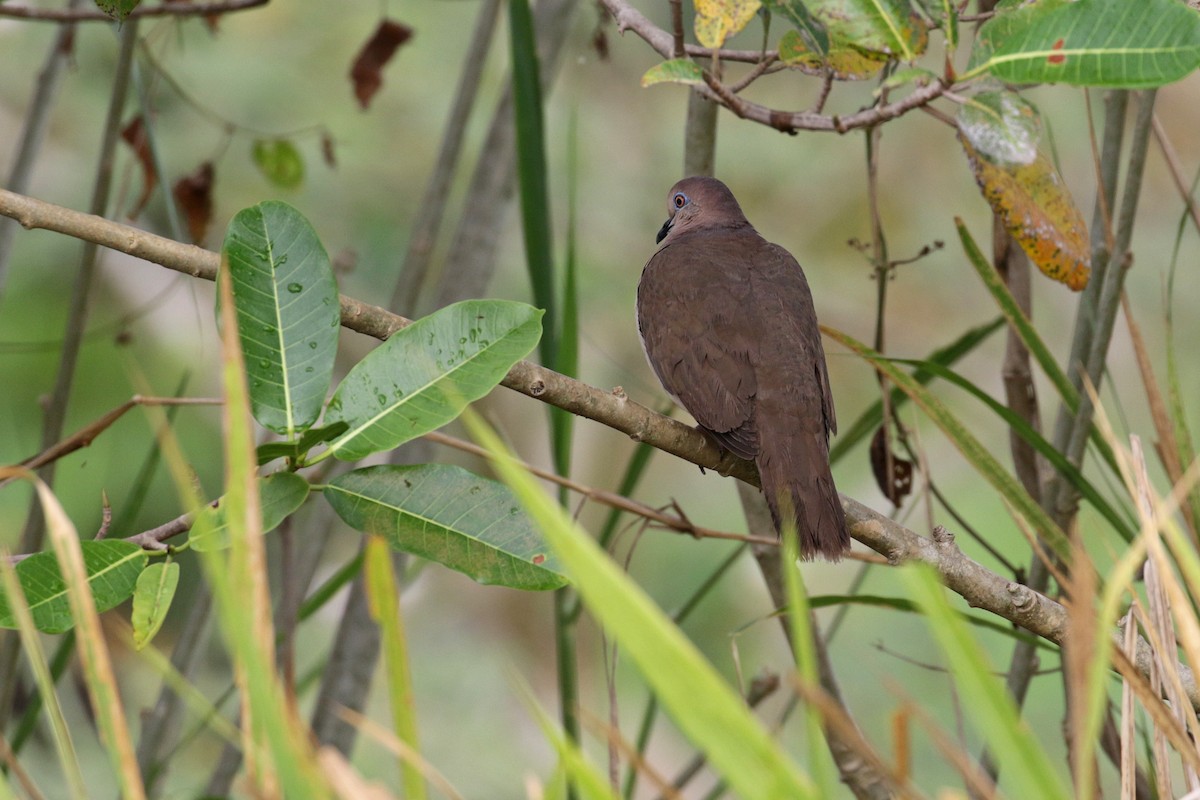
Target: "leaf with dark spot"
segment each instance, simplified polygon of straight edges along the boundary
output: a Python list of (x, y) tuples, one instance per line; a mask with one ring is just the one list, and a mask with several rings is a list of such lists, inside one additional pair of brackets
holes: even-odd
[(137, 115), (121, 130), (121, 137), (130, 147), (142, 168), (144, 184), (142, 193), (129, 214), (130, 218), (136, 218), (144, 209), (158, 181), (158, 177), (151, 151), (144, 123), (143, 116)]
[(186, 215), (190, 236), (193, 242), (199, 244), (205, 237), (212, 214), (212, 192), (214, 177), (214, 168), (211, 161), (205, 161), (195, 171), (176, 182), (173, 188), (173, 195), (176, 202)]
[(373, 35), (366, 43), (354, 61), (350, 74), (356, 98), (363, 109), (368, 108), (371, 101), (382, 85), (382, 70), (394, 55), (397, 49), (412, 37), (413, 31), (409, 26), (385, 18), (380, 24)]
[(890, 448), (885, 426), (880, 426), (872, 439), (870, 450), (870, 459), (873, 473), (879, 487), (884, 494), (898, 509), (901, 505), (904, 498), (911, 493), (913, 468), (912, 462), (898, 457)]
[(95, 0), (97, 7), (104, 13), (119, 22), (123, 22), (128, 16), (139, 4), (141, 0)]

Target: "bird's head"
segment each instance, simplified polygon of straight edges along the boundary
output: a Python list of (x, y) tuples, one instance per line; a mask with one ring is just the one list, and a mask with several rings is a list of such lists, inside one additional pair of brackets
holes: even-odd
[(733, 228), (750, 226), (735, 197), (724, 183), (714, 178), (702, 176), (694, 176), (679, 181), (671, 189), (667, 197), (668, 218), (658, 233), (655, 241), (661, 243), (669, 237), (676, 237), (687, 231), (702, 228)]

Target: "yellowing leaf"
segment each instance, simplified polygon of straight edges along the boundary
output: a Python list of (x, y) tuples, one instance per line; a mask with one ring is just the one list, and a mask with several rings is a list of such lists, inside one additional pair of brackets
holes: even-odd
[(888, 60), (887, 56), (858, 50), (836, 40), (830, 42), (830, 47), (825, 63), (819, 54), (809, 49), (800, 33), (794, 29), (785, 33), (779, 42), (778, 49), (780, 58), (786, 65), (797, 68), (809, 74), (822, 74), (826, 63), (836, 80), (859, 80), (873, 77), (884, 67)]
[(814, 17), (825, 25), (831, 42), (842, 42), (844, 47), (883, 54), (904, 61), (911, 61), (924, 52), (928, 42), (928, 30), (924, 21), (915, 13), (909, 0), (806, 0), (806, 5)]
[(742, 31), (762, 6), (760, 0), (694, 0), (696, 14), (694, 25), (697, 41), (703, 46), (709, 48), (720, 48), (728, 38)]
[(681, 58), (662, 62), (649, 69), (641, 78), (641, 86), (646, 87), (656, 84), (666, 82), (680, 83), (691, 85), (703, 83), (703, 76), (701, 67), (693, 61)]
[(1029, 163), (997, 164), (980, 153), (960, 131), (959, 137), (983, 194), (996, 214), (1000, 216), (1009, 232), (1043, 273), (1077, 291), (1086, 286), (1090, 272), (1090, 253), (1086, 225), (1080, 212), (1051, 162), (1039, 152)]

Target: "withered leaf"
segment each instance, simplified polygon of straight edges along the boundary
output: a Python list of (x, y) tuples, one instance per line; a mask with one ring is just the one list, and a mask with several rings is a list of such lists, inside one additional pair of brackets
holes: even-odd
[(142, 168), (143, 176), (143, 190), (138, 200), (129, 214), (131, 219), (139, 216), (146, 206), (153, 191), (157, 184), (158, 177), (148, 140), (143, 117), (139, 115), (133, 118), (121, 131), (121, 138), (129, 145)]
[(1010, 233), (1030, 258), (1046, 276), (1063, 283), (1076, 292), (1086, 287), (1090, 273), (1090, 253), (1086, 223), (1053, 165), (1041, 152), (1028, 164), (998, 164), (981, 155), (960, 132), (959, 137), (983, 195)]
[(912, 490), (913, 465), (911, 461), (900, 458), (891, 450), (885, 427), (880, 425), (872, 439), (869, 455), (873, 473), (880, 489), (884, 494), (898, 509), (901, 505), (903, 500)]
[(176, 182), (173, 188), (173, 195), (177, 204), (185, 213), (191, 238), (194, 243), (199, 244), (204, 240), (212, 215), (212, 192), (214, 180), (214, 167), (212, 161), (205, 161), (195, 171)]
[(353, 83), (355, 96), (363, 109), (368, 108), (371, 101), (382, 85), (382, 70), (394, 55), (397, 49), (412, 37), (413, 31), (410, 27), (392, 20), (384, 19), (353, 62), (350, 76)]

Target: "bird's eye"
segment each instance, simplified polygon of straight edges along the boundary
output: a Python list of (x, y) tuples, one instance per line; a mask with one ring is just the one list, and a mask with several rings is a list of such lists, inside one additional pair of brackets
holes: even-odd
[(673, 198), (673, 204), (676, 209), (681, 209), (687, 202), (687, 197), (682, 193), (676, 193)]

